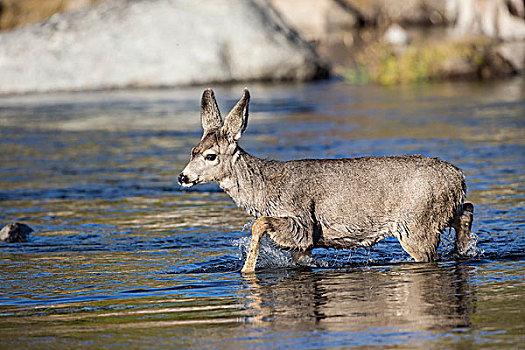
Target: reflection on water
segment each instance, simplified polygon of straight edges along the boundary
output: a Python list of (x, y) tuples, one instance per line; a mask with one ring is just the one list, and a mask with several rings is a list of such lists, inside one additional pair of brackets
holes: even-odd
[[(252, 306), (257, 313), (257, 320), (276, 318), (282, 321), (289, 319), (299, 319), (333, 331), (341, 331), (348, 327), (365, 329), (369, 328), (398, 327), (406, 326), (401, 332), (419, 332), (469, 326), (472, 311), (471, 292), (468, 283), (468, 269), (460, 266), (442, 267), (415, 264), (394, 268), (378, 268), (330, 273), (289, 273), (293, 276), (280, 276), (273, 273), (263, 274), (249, 281), (253, 300)], [(417, 324), (412, 323), (417, 320)]]
[[(239, 274), (249, 230), (242, 228), (251, 221), (215, 184), (204, 185), (182, 192), (175, 181), (201, 134), (198, 113), (201, 88), (172, 90), (124, 91), (0, 97), (0, 224), (19, 220), (36, 229), (28, 243), (0, 245), (0, 348), (76, 348), (129, 347), (202, 348), (332, 348), (336, 347), (439, 348), (517, 348), (523, 345), (524, 250), (525, 91), (523, 79), (507, 82), (429, 84), (392, 89), (372, 86), (352, 87), (339, 82), (303, 85), (252, 85), (251, 123), (241, 143), (245, 149), (258, 156), (281, 159), (396, 154), (420, 154), (439, 157), (460, 166), (466, 173), (470, 199), (477, 206), (473, 229), (479, 238), (477, 255), (473, 259), (457, 261), (451, 258), (452, 238), (445, 232), (441, 247), (442, 261), (436, 264), (414, 264), (395, 239), (386, 239), (370, 250), (314, 250), (314, 257), (327, 263), (327, 268), (306, 269), (294, 267), (287, 254), (266, 243), (259, 264), (262, 270), (250, 279)], [(223, 110), (235, 103), (242, 87), (217, 87), (216, 92)]]
[[(472, 291), (469, 285), (469, 268), (454, 266), (446, 267), (409, 265), (401, 267), (357, 270), (329, 273), (294, 273), (290, 276), (280, 276), (271, 274), (249, 280), (252, 301), (251, 307), (256, 311), (255, 322), (272, 322), (288, 326), (298, 321), (304, 329), (314, 328), (318, 331), (334, 333), (376, 333), (370, 329), (386, 334), (382, 340), (385, 344), (394, 343), (403, 338), (416, 338), (421, 341), (435, 333), (449, 332), (454, 329), (469, 327), (474, 305)], [(356, 339), (353, 345), (359, 345), (362, 340)]]

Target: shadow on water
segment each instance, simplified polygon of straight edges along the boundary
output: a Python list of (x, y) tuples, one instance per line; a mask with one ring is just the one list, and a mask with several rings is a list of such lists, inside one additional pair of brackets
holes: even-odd
[[(460, 166), (466, 174), (470, 199), (476, 207), (471, 259), (458, 260), (452, 255), (453, 233), (444, 232), (440, 249), (442, 260), (435, 264), (414, 264), (395, 239), (389, 237), (370, 249), (344, 250), (313, 250), (322, 267), (296, 267), (287, 253), (264, 241), (256, 275), (242, 277), (240, 272), (249, 237), (249, 218), (213, 183), (182, 192), (175, 180), (201, 135), (198, 113), (201, 88), (162, 90), (101, 92), (0, 97), (0, 223), (23, 221), (36, 229), (27, 243), (0, 245), (0, 348), (95, 348), (111, 347), (208, 348), (435, 348), (518, 348), (523, 345), (525, 252), (524, 192), (525, 184), (525, 91), (523, 78), (505, 82), (426, 84), (391, 89), (374, 86), (352, 87), (339, 82), (299, 85), (250, 85), (253, 98), (249, 129), (241, 141), (243, 147), (256, 156), (281, 159), (417, 154), (436, 156)], [(224, 111), (238, 99), (242, 86), (222, 86), (215, 90)]]

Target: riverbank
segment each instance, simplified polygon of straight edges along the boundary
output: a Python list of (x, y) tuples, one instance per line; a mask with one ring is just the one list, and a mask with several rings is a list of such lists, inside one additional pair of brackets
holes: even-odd
[(301, 36), (313, 43), (322, 56), (332, 63), (335, 72), (354, 84), (371, 82), (389, 85), (433, 80), (468, 79), (486, 79), (505, 78), (524, 73), (525, 65), (525, 12), (523, 1), (483, 0), (447, 0), (437, 1), (415, 0), (406, 1), (400, 0), (271, 0), (272, 4)]
[(80, 90), (193, 85), (256, 81), (303, 81), (326, 77), (331, 73), (357, 84), (372, 83), (391, 85), (425, 81), (493, 79), (510, 77), (525, 73), (525, 9), (522, 0), (445, 0), (439, 1), (417, 0), (279, 0), (221, 1), (207, 4), (181, 0), (142, 1), (66, 0), (37, 1), (33, 0), (0, 0), (0, 74), (0, 93), (22, 93), (34, 91)]

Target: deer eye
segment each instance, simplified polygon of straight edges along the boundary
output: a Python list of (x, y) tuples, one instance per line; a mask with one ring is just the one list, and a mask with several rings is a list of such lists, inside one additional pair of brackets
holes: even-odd
[(217, 157), (217, 155), (215, 154), (209, 154), (205, 156), (205, 160), (208, 161), (215, 161)]

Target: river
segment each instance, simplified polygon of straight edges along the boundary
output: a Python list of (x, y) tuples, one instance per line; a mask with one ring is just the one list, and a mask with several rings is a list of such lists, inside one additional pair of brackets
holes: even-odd
[[(247, 247), (251, 218), (235, 206), (231, 199), (213, 183), (182, 190), (175, 181), (201, 136), (199, 112), (201, 88), (116, 91), (0, 96), (0, 224), (22, 221), (36, 230), (27, 243), (0, 244), (0, 347), (4, 349), (65, 348), (77, 349), (122, 348), (232, 348), (236, 349), (405, 348), (463, 349), (468, 348), (523, 348), (525, 344), (525, 200), (525, 81), (522, 77), (508, 81), (432, 83), (399, 87), (352, 86), (338, 80), (306, 84), (250, 84), (252, 99), (248, 129), (240, 142), (243, 148), (256, 156), (283, 160), (312, 157), (320, 158), (415, 154), (438, 157), (464, 170), (468, 186), (468, 199), (475, 204), (474, 235), (469, 259), (452, 258), (453, 239), (447, 230), (442, 237), (440, 262), (429, 264), (414, 263), (395, 239), (387, 239), (372, 248), (340, 251), (316, 249), (313, 255), (329, 267), (307, 269), (294, 267), (289, 255), (265, 241), (255, 276), (243, 277), (240, 272)], [(215, 86), (215, 93), (224, 114), (239, 99), (243, 86)]]

